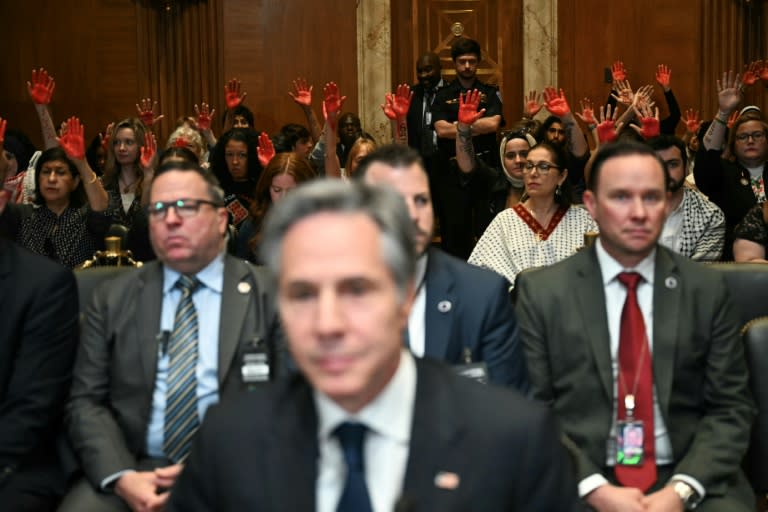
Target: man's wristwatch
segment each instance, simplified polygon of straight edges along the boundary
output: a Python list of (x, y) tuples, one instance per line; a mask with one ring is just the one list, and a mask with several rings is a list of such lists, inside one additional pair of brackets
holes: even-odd
[(683, 504), (684, 510), (694, 510), (699, 503), (700, 499), (694, 488), (685, 482), (680, 480), (674, 480), (671, 484), (674, 491), (680, 498)]

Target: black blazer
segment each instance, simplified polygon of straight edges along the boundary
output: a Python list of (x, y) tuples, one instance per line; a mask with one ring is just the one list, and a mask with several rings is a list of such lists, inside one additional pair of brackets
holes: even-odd
[(78, 300), (76, 284), (72, 272), (45, 257), (34, 254), (7, 240), (0, 238), (0, 316), (2, 320), (0, 331), (0, 502), (3, 496), (3, 488), (13, 482), (14, 487), (22, 487), (33, 493), (37, 492), (43, 495), (63, 492), (64, 479), (59, 469), (56, 456), (55, 439), (60, 430), (63, 408), (69, 388), (73, 360), (77, 342)]
[[(507, 389), (484, 386), (458, 376), (440, 363), (417, 359), (417, 385), (410, 447), (401, 500), (409, 502), (408, 511), (474, 512), (507, 511), (561, 511), (578, 510), (576, 488), (565, 452), (560, 446), (551, 417), (544, 408)], [(315, 488), (318, 458), (317, 421), (311, 387), (301, 375), (214, 407), (207, 416), (182, 474), (173, 489), (169, 509), (173, 511), (315, 511)], [(448, 491), (435, 486), (435, 475), (441, 471), (453, 472), (461, 478), (457, 489)]]

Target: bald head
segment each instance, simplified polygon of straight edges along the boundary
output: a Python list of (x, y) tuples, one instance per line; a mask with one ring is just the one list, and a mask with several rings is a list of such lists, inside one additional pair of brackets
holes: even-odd
[(426, 89), (433, 89), (441, 79), (441, 63), (438, 55), (432, 52), (428, 52), (421, 55), (416, 62), (416, 70), (419, 83)]

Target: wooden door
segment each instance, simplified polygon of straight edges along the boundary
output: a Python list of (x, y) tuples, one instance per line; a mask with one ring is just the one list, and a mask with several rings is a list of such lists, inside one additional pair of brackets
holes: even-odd
[(443, 77), (447, 80), (453, 80), (455, 72), (450, 53), (450, 46), (457, 36), (468, 37), (479, 41), (483, 54), (477, 73), (481, 80), (499, 86), (504, 100), (504, 112), (508, 122), (513, 122), (520, 117), (523, 92), (522, 69), (522, 0), (392, 0), (392, 70), (393, 84), (415, 82), (415, 61), (423, 52), (432, 51), (440, 56), (443, 69)]

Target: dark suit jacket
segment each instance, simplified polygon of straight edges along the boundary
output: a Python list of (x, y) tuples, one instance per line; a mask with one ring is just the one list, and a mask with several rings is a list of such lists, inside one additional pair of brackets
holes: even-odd
[(408, 139), (408, 145), (418, 151), (422, 150), (422, 137), (425, 136), (423, 123), (424, 109), (424, 87), (417, 83), (410, 88), (413, 94), (411, 105), (407, 115)]
[[(721, 275), (659, 246), (656, 253), (653, 300), (653, 371), (656, 391), (673, 450), (675, 473), (687, 474), (697, 479), (711, 496), (724, 495), (729, 482), (737, 473), (748, 442), (753, 409), (747, 382), (748, 376), (738, 330), (738, 319)], [(605, 463), (607, 438), (611, 424), (614, 402), (610, 347), (601, 271), (594, 246), (550, 267), (521, 274), (518, 279), (516, 305), (534, 396), (552, 406), (577, 461), (577, 475), (580, 480), (593, 473), (601, 473)]]
[[(67, 409), (67, 426), (71, 442), (80, 459), (87, 478), (96, 488), (104, 478), (122, 470), (135, 467), (138, 459), (146, 456), (146, 438), (156, 374), (162, 298), (163, 266), (158, 262), (151, 262), (142, 268), (107, 282), (94, 292), (94, 299), (85, 315), (84, 326), (75, 366), (71, 397)], [(268, 292), (271, 288), (262, 269), (226, 255), (221, 308), (218, 365), (220, 401), (243, 387), (240, 374), (243, 352), (257, 337), (280, 344), (274, 297)], [(239, 283), (248, 283), (251, 291), (243, 293)]]
[(69, 386), (77, 338), (78, 301), (75, 279), (70, 271), (46, 258), (32, 253), (9, 241), (0, 238), (0, 308), (2, 323), (0, 330), (0, 503), (3, 496), (3, 488), (12, 483), (33, 493), (46, 494), (63, 492), (64, 479), (58, 468), (55, 444), (56, 436), (60, 430), (63, 407)]
[(528, 377), (516, 319), (510, 300), (507, 281), (494, 272), (471, 265), (440, 250), (431, 248), (428, 253), (428, 260), (425, 278), (426, 293), (425, 320), (425, 356), (445, 361), (451, 364), (462, 364), (464, 348), (470, 349), (473, 362), (482, 361), (487, 363), (490, 383), (512, 386), (525, 393), (528, 389)]
[[(403, 497), (410, 502), (409, 511), (569, 511), (576, 506), (575, 486), (564, 450), (559, 446), (551, 417), (543, 408), (506, 389), (483, 386), (455, 375), (439, 363), (418, 359), (416, 395), (409, 456), (403, 486)], [(184, 470), (172, 491), (170, 511), (315, 511), (315, 490), (318, 457), (317, 420), (311, 388), (301, 375), (212, 408), (200, 432)], [(439, 471), (455, 472), (461, 480), (456, 490), (438, 489), (433, 481)]]

